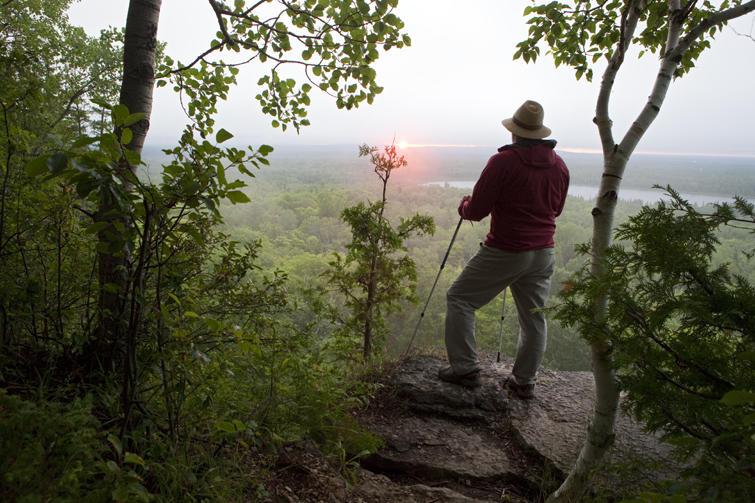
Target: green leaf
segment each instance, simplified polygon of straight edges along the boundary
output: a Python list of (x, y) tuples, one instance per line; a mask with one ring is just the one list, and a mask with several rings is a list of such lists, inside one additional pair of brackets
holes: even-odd
[(48, 173), (49, 172), (47, 162), (49, 156), (41, 156), (33, 159), (27, 163), (25, 169), (28, 175), (33, 177)]
[(123, 462), (126, 463), (134, 464), (142, 466), (144, 466), (145, 462), (144, 462), (143, 458), (134, 453), (128, 452), (126, 452), (124, 456)]
[(61, 153), (55, 153), (47, 159), (47, 167), (52, 174), (57, 175), (63, 172), (68, 164), (68, 158), (65, 154)]
[(80, 198), (86, 198), (93, 191), (97, 188), (97, 183), (91, 176), (82, 180), (76, 184), (76, 191)]
[(126, 128), (122, 130), (121, 135), (121, 144), (126, 145), (130, 144), (133, 138), (133, 133), (131, 129), (130, 128)]
[(114, 134), (105, 134), (100, 137), (100, 149), (106, 153), (113, 160), (117, 160), (120, 156), (121, 151), (119, 142), (117, 138)]
[(126, 149), (123, 153), (126, 159), (130, 165), (135, 166), (140, 164), (141, 162), (140, 154), (131, 150)]
[(97, 137), (81, 136), (72, 144), (72, 148), (76, 149), (82, 147), (87, 146), (97, 141)]
[(218, 179), (221, 185), (227, 185), (227, 180), (225, 174), (225, 167), (221, 164), (223, 163), (218, 163), (217, 168), (217, 173)]
[(192, 226), (187, 226), (185, 230), (185, 232), (191, 236), (194, 240), (194, 241), (198, 243), (202, 243), (204, 240), (202, 235), (199, 231), (199, 230)]
[(675, 437), (667, 440), (667, 443), (679, 447), (684, 447), (688, 448), (697, 446), (700, 442), (698, 439), (690, 437)]
[(755, 403), (755, 393), (750, 391), (734, 390), (726, 393), (721, 400), (721, 402), (727, 405), (732, 406), (742, 405), (746, 404)]
[(105, 228), (109, 225), (107, 222), (96, 222), (86, 227), (86, 228), (84, 232), (88, 234), (92, 234), (93, 235), (97, 233), (101, 230)]
[(236, 431), (235, 427), (234, 426), (231, 422), (223, 421), (218, 421), (216, 424), (216, 430), (218, 431), (230, 433), (235, 433)]
[(263, 156), (267, 156), (269, 153), (273, 152), (274, 148), (272, 146), (265, 144), (259, 146), (258, 150), (259, 154)]
[(127, 106), (123, 104), (119, 104), (112, 108), (112, 115), (114, 122), (116, 126), (122, 126), (129, 115), (129, 111)]
[(111, 105), (104, 100), (102, 99), (96, 98), (92, 98), (90, 101), (95, 104), (103, 108), (107, 109), (111, 109)]
[(244, 192), (240, 191), (230, 191), (226, 193), (226, 197), (234, 204), (251, 202), (249, 198)]
[(134, 113), (129, 115), (124, 119), (123, 126), (130, 126), (138, 122), (147, 116), (146, 115), (145, 113)]
[(123, 450), (122, 448), (122, 444), (119, 438), (111, 434), (108, 434), (107, 439), (109, 441), (116, 451), (119, 457), (120, 456)]
[(232, 138), (233, 138), (234, 135), (222, 128), (217, 132), (216, 137), (216, 142), (218, 143), (222, 143)]

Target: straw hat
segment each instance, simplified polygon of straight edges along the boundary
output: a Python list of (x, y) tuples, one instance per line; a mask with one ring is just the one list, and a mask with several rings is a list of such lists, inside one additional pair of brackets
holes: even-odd
[(543, 125), (544, 112), (542, 106), (538, 103), (531, 100), (527, 100), (518, 108), (513, 117), (502, 120), (502, 125), (518, 137), (534, 139), (541, 139), (547, 137), (551, 132), (550, 128)]

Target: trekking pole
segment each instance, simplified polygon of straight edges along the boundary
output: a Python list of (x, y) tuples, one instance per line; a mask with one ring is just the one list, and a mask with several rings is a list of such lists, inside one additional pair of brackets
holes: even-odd
[(419, 327), (422, 320), (440, 276), (445, 265), (456, 237), (463, 221), (463, 217), (460, 217), (459, 221), (450, 242), (431, 289), (426, 302), (415, 327), (413, 334), (405, 351), (404, 352), (404, 356), (406, 356), (413, 343)]
[(505, 316), (505, 312), (507, 292), (507, 288), (504, 288), (503, 293), (503, 304), (501, 316), (500, 320), (499, 337), (499, 344), (497, 358), (497, 363), (500, 363), (501, 353), (502, 349), (503, 327)]

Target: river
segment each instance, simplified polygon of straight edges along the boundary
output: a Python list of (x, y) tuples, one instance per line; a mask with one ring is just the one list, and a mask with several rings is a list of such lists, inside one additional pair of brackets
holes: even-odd
[[(620, 189), (619, 194), (619, 199), (627, 201), (640, 201), (644, 204), (653, 204), (662, 199), (668, 198), (663, 190), (657, 189), (648, 190), (632, 189)], [(699, 194), (680, 193), (681, 197), (685, 199), (694, 205), (702, 206), (714, 203), (727, 202), (731, 203), (733, 200), (724, 196)], [(587, 200), (593, 200), (597, 194), (597, 188), (584, 185), (570, 185), (568, 193), (569, 195)], [(455, 188), (472, 189), (475, 183), (474, 181), (438, 181), (434, 182), (428, 182), (423, 185), (447, 186)]]

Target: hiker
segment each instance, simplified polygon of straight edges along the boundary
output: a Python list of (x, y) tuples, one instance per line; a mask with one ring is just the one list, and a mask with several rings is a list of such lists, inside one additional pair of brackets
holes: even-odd
[(539, 309), (545, 306), (554, 269), (554, 245), (555, 219), (563, 209), (569, 183), (569, 173), (562, 159), (554, 151), (556, 140), (545, 140), (552, 130), (543, 125), (544, 111), (538, 102), (527, 100), (511, 117), (501, 122), (512, 134), (512, 144), (502, 147), (490, 158), (475, 185), (471, 196), (464, 196), (457, 210), (463, 219), (478, 221), (491, 214), (490, 230), (484, 243), (447, 291), (447, 308), (445, 326), (445, 340), (450, 366), (439, 370), (439, 379), (473, 388), (481, 385), (475, 337), (475, 311), (488, 303), (507, 287), (511, 289), (516, 305), (520, 329), (516, 357), (511, 376), (507, 377), (505, 386), (520, 398), (528, 399), (533, 397), (538, 368), (542, 360), (546, 346), (546, 319)]

